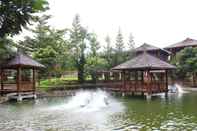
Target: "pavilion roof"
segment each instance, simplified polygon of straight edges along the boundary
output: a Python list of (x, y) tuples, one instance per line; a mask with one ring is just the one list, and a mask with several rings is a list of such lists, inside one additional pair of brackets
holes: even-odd
[(170, 45), (164, 48), (167, 49), (173, 48), (186, 47), (193, 46), (197, 46), (197, 40), (189, 38), (186, 38), (186, 39), (177, 43)]
[(136, 47), (136, 52), (143, 52), (144, 50), (149, 51), (161, 50), (166, 53), (169, 54), (170, 54), (170, 52), (166, 50), (152, 45), (145, 43), (144, 44), (140, 46), (137, 48)]
[(4, 63), (2, 66), (2, 68), (12, 68), (23, 67), (38, 68), (44, 68), (45, 66), (36, 61), (32, 58), (31, 57), (26, 55), (19, 52), (17, 52), (16, 55), (5, 62)]
[(157, 58), (145, 52), (141, 54), (140, 54), (132, 59), (121, 64), (111, 69), (114, 70), (143, 70), (147, 69), (154, 70), (160, 70), (165, 69), (165, 70), (169, 69), (173, 69), (177, 68), (175, 66), (168, 63), (159, 59), (160, 58)]

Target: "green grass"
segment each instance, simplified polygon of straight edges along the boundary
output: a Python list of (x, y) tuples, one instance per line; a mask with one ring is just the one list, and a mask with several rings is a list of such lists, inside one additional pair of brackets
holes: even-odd
[(73, 83), (77, 83), (77, 79), (78, 81), (77, 77), (69, 77), (69, 78), (67, 77), (65, 78), (54, 78), (42, 80), (40, 82), (39, 88), (43, 90), (48, 90), (54, 88), (61, 87), (65, 87), (65, 85), (68, 85)]
[(77, 81), (78, 79), (74, 77), (69, 77), (71, 78), (56, 78), (41, 80), (40, 85), (41, 86), (53, 86), (65, 84), (69, 82), (70, 81)]
[[(74, 89), (78, 87), (79, 87), (78, 78), (76, 77), (67, 77), (63, 78), (57, 78), (45, 79), (40, 81), (38, 89), (39, 88), (41, 90), (47, 91), (55, 89)], [(89, 77), (86, 77), (86, 81), (90, 81), (91, 79), (90, 75)]]

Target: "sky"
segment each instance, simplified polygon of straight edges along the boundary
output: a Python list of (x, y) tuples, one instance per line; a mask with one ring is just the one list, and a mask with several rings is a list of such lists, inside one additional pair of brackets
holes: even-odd
[(105, 44), (104, 39), (108, 34), (114, 42), (115, 38), (119, 28), (120, 28), (124, 36), (125, 43), (127, 43), (130, 32), (134, 36), (134, 40), (137, 46), (146, 43), (154, 45), (160, 47), (164, 47), (171, 44), (181, 41), (188, 37), (195, 39), (197, 39), (197, 0), (48, 0), (50, 8), (51, 9), (47, 12), (52, 15), (51, 21), (49, 19), (49, 24), (56, 28), (63, 29), (61, 28), (71, 27), (72, 22), (75, 15), (79, 14), (81, 19), (82, 25), (88, 28), (88, 30), (96, 33), (101, 44)]

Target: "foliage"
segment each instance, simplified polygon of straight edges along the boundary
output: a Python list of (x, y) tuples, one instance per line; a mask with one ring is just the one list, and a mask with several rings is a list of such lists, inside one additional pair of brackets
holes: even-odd
[(7, 35), (11, 35), (11, 36), (19, 33), (22, 29), (22, 27), (26, 27), (30, 22), (35, 20), (35, 13), (41, 12), (46, 10), (47, 8), (48, 10), (48, 4), (46, 0), (1, 0), (0, 3), (0, 38), (2, 38), (6, 36)]
[(63, 30), (51, 29), (48, 25), (47, 27), (46, 22), (50, 17), (48, 16), (43, 16), (39, 19), (38, 23), (39, 22), (36, 28), (31, 30), (34, 34), (34, 38), (26, 37), (25, 40), (20, 42), (20, 46), (28, 53), (32, 54), (33, 58), (34, 58), (39, 61), (47, 67), (45, 74), (45, 75), (50, 77), (53, 76), (60, 76), (62, 71), (67, 67), (67, 62), (69, 62), (64, 60), (68, 57), (68, 46), (64, 38), (65, 31)]
[(128, 43), (129, 50), (128, 51), (129, 54), (128, 55), (129, 58), (127, 59), (130, 59), (134, 56), (135, 52), (135, 44), (133, 35), (130, 33)]
[[(47, 15), (44, 15), (37, 20), (38, 24), (36, 25), (35, 29), (31, 29), (34, 35), (33, 37), (25, 37), (25, 41), (20, 41), (17, 47), (24, 51), (26, 53), (33, 56), (37, 60), (39, 61), (47, 67), (44, 71), (41, 72), (42, 76), (53, 77), (60, 77), (64, 71), (69, 70), (78, 70), (78, 78), (77, 78), (80, 83), (83, 83), (86, 78), (90, 79), (95, 82), (96, 80), (96, 71), (100, 70), (109, 69), (118, 64), (128, 59), (130, 51), (125, 51), (124, 48), (123, 36), (119, 28), (119, 30), (116, 39), (116, 48), (112, 47), (110, 38), (108, 35), (105, 40), (106, 44), (104, 50), (100, 50), (101, 45), (98, 41), (95, 33), (90, 32), (85, 28), (81, 24), (79, 15), (76, 15), (73, 20), (72, 27), (64, 30), (58, 30), (50, 27), (47, 23), (48, 19), (51, 17)], [(133, 37), (129, 40), (130, 44), (134, 45), (134, 42), (132, 41)], [(51, 82), (55, 85), (56, 83)], [(58, 81), (57, 83), (62, 83)]]
[(84, 75), (84, 67), (86, 62), (85, 55), (85, 51), (87, 47), (88, 35), (89, 35), (86, 29), (82, 26), (81, 27), (80, 19), (79, 15), (76, 15), (74, 18), (72, 25), (72, 28), (70, 30), (70, 38), (71, 50), (70, 50), (72, 54), (72, 59), (73, 57), (75, 64), (73, 65), (77, 68), (78, 72), (78, 78), (79, 82), (83, 83), (84, 81), (85, 76)]
[(101, 58), (98, 54), (98, 50), (100, 49), (100, 45), (98, 41), (97, 40), (96, 34), (92, 33), (90, 35), (89, 33), (90, 47), (90, 52), (87, 57), (85, 68), (87, 75), (90, 75), (93, 82), (96, 82), (96, 71), (103, 69), (104, 69), (107, 64), (105, 60), (106, 59)]
[(116, 45), (115, 49), (114, 64), (115, 65), (117, 65), (123, 62), (124, 60), (125, 62), (125, 58), (123, 50), (124, 52), (124, 45), (123, 36), (121, 31), (120, 28), (116, 37), (116, 41), (115, 45)]
[(8, 58), (12, 55), (13, 51), (13, 49), (12, 49), (15, 44), (11, 39), (7, 38), (0, 38), (0, 63), (3, 59), (4, 60)]
[(177, 67), (177, 76), (178, 78), (182, 78), (182, 79), (186, 77), (187, 75), (191, 76), (194, 72), (197, 72), (197, 48), (189, 47), (187, 48), (186, 48), (182, 50), (178, 53), (177, 54), (175, 58), (175, 59), (172, 60), (172, 64), (175, 64)]
[(106, 46), (104, 48), (104, 59), (105, 59), (107, 63), (106, 64), (107, 69), (109, 69), (114, 65), (113, 62), (113, 49), (111, 45), (111, 40), (109, 36), (106, 36), (105, 40), (106, 44)]

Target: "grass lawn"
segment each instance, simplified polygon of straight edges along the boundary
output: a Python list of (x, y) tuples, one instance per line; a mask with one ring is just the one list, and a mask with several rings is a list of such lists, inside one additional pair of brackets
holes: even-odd
[(78, 77), (67, 77), (65, 78), (54, 78), (42, 80), (41, 79), (39, 87), (40, 89), (49, 90), (50, 88), (59, 87), (65, 87), (65, 85), (68, 85), (74, 83), (76, 84), (78, 79), (76, 78)]

